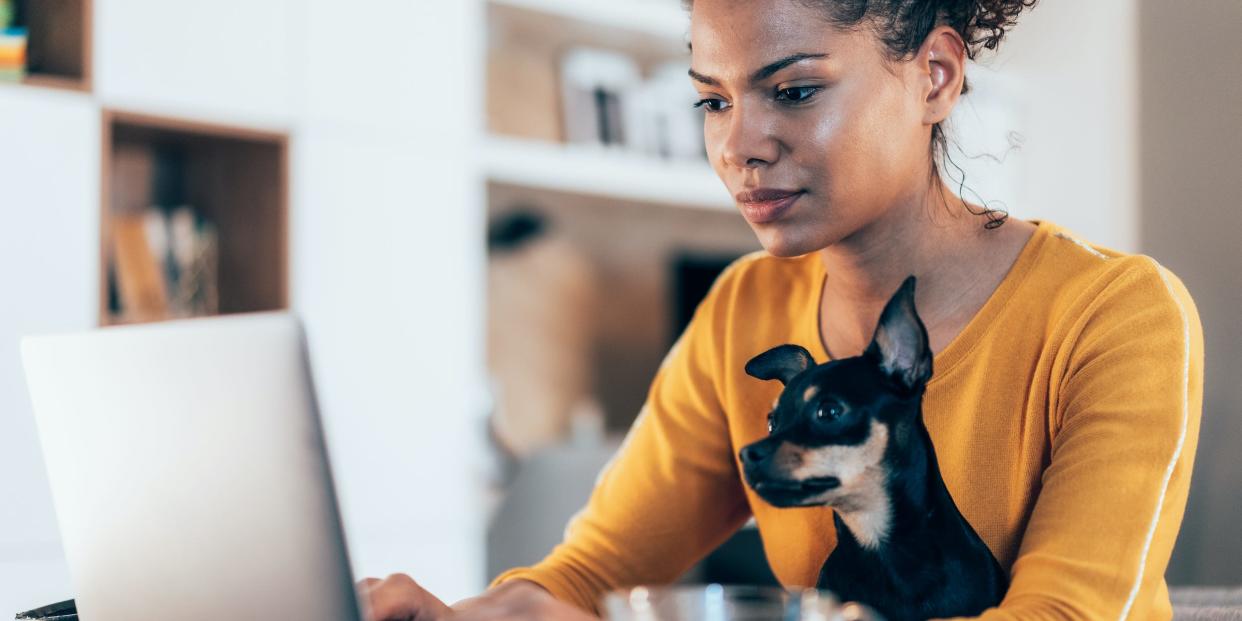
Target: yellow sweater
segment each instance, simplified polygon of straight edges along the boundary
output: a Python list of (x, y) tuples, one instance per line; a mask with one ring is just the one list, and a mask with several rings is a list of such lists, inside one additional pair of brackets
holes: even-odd
[[(1168, 620), (1171, 612), (1164, 575), (1186, 503), (1201, 411), (1203, 343), (1197, 312), (1181, 281), (1148, 257), (1125, 255), (1084, 244), (1050, 223), (1042, 222), (1003, 282), (961, 334), (934, 358), (934, 374), (925, 393), (924, 414), (946, 484), (959, 508), (1011, 576), (1011, 586), (1001, 606), (984, 614), (982, 619), (1035, 619)], [(778, 509), (764, 503), (740, 479), (738, 448), (766, 435), (766, 413), (782, 386), (748, 377), (743, 365), (755, 355), (783, 342), (803, 345), (821, 362), (828, 358), (818, 333), (818, 303), (825, 272), (817, 254), (787, 260), (756, 253), (738, 261), (721, 276), (655, 378), (646, 404), (618, 454), (602, 473), (588, 504), (567, 526), (565, 541), (537, 566), (505, 572), (496, 582), (519, 578), (535, 581), (561, 599), (592, 611), (602, 593), (619, 587), (671, 582), (754, 516), (774, 575), (786, 586), (814, 586), (820, 568), (836, 543), (830, 508)]]

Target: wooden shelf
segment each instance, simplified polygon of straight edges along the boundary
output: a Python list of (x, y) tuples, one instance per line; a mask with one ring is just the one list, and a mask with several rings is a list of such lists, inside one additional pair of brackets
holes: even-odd
[(92, 86), (91, 50), (92, 24), (92, 0), (18, 0), (18, 12), (21, 22), (28, 28), (27, 58), (28, 74), (21, 83), (26, 85), (88, 92)]
[(626, 201), (727, 211), (734, 210), (733, 201), (722, 183), (706, 162), (661, 160), (617, 150), (540, 142), (499, 137), (490, 137), (484, 149), (484, 171), (489, 181), (557, 192), (591, 195)]
[(68, 77), (43, 74), (32, 74), (27, 76), (22, 80), (21, 84), (29, 86), (77, 91), (88, 91), (90, 87), (88, 83), (80, 79)]
[(625, 52), (644, 65), (651, 65), (674, 58), (688, 58), (688, 40), (689, 16), (675, 0), (488, 0), (488, 21), (493, 44), (514, 40), (524, 47), (539, 48), (558, 54), (568, 47), (581, 46), (612, 49)]
[(218, 309), (221, 314), (284, 309), (288, 304), (288, 140), (287, 135), (107, 110), (103, 114), (100, 310), (101, 324), (132, 322), (132, 318), (113, 315), (109, 302), (113, 241), (112, 224), (119, 215), (138, 212), (165, 200), (156, 196), (159, 159), (173, 157), (177, 163), (175, 202), (190, 205), (216, 229), (218, 240)]

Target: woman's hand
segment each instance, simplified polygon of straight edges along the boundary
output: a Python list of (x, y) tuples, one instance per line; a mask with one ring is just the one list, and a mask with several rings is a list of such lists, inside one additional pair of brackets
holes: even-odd
[(358, 585), (360, 596), (366, 604), (371, 621), (501, 621), (505, 620), (599, 621), (575, 607), (557, 600), (541, 587), (528, 581), (516, 580), (499, 585), (480, 596), (462, 601), (450, 608), (415, 582), (412, 578), (403, 574), (395, 574), (383, 580), (371, 578), (360, 581)]
[(369, 578), (360, 581), (357, 586), (358, 592), (370, 621), (437, 621), (448, 618), (452, 614), (452, 610), (440, 600), (417, 584), (412, 578), (404, 574), (394, 574), (385, 579)]
[(452, 621), (599, 621), (597, 617), (592, 616), (573, 606), (557, 600), (543, 588), (531, 582), (523, 580), (514, 580), (499, 585), (478, 597), (462, 601), (453, 606)]

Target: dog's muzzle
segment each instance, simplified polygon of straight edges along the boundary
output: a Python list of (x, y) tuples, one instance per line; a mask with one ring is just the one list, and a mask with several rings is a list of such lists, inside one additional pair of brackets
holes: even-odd
[(841, 486), (840, 478), (828, 476), (803, 479), (790, 478), (790, 474), (772, 462), (780, 442), (770, 437), (745, 446), (739, 453), (746, 481), (756, 493), (772, 504), (779, 506), (797, 506), (805, 501)]
[(752, 485), (756, 491), (762, 493), (768, 492), (787, 493), (817, 494), (838, 488), (842, 484), (837, 477), (820, 477), (800, 481), (794, 480), (759, 480)]

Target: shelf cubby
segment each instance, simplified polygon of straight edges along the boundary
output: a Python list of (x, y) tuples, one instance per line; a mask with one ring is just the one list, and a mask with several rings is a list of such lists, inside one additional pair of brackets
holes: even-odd
[[(117, 311), (112, 226), (120, 216), (142, 212), (153, 205), (187, 204), (216, 229), (217, 288), (218, 314), (279, 310), (288, 306), (288, 138), (284, 134), (108, 110), (103, 113), (100, 315), (102, 324), (157, 320), (165, 317), (130, 317)], [(174, 158), (178, 172), (172, 201), (156, 196), (169, 194), (168, 188), (159, 189), (160, 159)]]
[(84, 91), (89, 91), (92, 86), (91, 48), (92, 44), (92, 0), (16, 0), (19, 23), (27, 28), (27, 75), (21, 82), (26, 85)]

